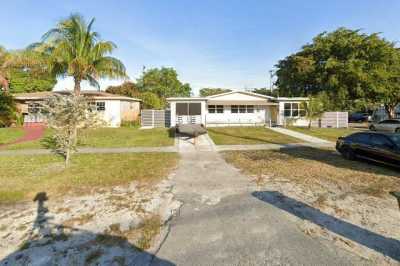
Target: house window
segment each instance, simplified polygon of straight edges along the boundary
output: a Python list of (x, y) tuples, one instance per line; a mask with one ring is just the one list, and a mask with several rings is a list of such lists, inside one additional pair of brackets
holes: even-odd
[(41, 112), (42, 107), (41, 104), (37, 103), (35, 103), (31, 102), (33, 103), (28, 103), (28, 113), (37, 113)]
[(224, 112), (224, 108), (223, 105), (209, 105), (208, 108), (208, 112), (211, 113), (222, 113)]
[(201, 103), (189, 103), (189, 115), (193, 116), (197, 115), (201, 115)]
[(304, 109), (300, 103), (284, 103), (284, 117), (302, 117), (306, 115), (306, 113)]
[(105, 111), (105, 102), (96, 102), (96, 110), (99, 111)]
[(231, 113), (254, 113), (254, 106), (252, 105), (232, 105), (231, 108)]
[(231, 113), (238, 113), (238, 106), (236, 105), (232, 105), (231, 108)]
[(176, 103), (176, 115), (181, 116), (186, 116), (191, 115), (189, 116), (201, 115), (201, 103)]

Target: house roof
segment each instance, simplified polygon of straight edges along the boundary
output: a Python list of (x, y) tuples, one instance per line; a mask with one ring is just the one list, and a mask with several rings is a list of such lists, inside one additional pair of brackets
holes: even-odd
[(208, 99), (205, 97), (170, 97), (165, 100), (169, 101), (205, 101)]
[(233, 90), (233, 91), (217, 94), (209, 96), (206, 98), (210, 99), (219, 97), (232, 94), (239, 93), (248, 95), (262, 98), (267, 99), (273, 100), (275, 99), (274, 97), (265, 95), (252, 92), (244, 91)]
[(279, 97), (275, 99), (278, 101), (307, 101), (310, 99), (307, 97)]
[[(100, 91), (81, 91), (81, 95), (92, 98), (92, 99), (105, 100), (114, 100), (135, 101), (141, 101), (140, 99), (119, 95), (109, 93)], [(13, 95), (16, 100), (43, 100), (48, 98), (54, 95), (55, 94), (60, 94), (65, 95), (73, 93), (69, 91), (47, 91), (45, 92), (20, 93), (14, 94)]]

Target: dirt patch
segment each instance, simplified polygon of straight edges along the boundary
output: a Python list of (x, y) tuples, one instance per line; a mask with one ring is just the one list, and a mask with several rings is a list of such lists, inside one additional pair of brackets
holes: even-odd
[(134, 182), (128, 185), (110, 188), (84, 196), (59, 198), (53, 199), (43, 192), (35, 198), (35, 202), (19, 204), (14, 206), (6, 205), (0, 207), (0, 211), (5, 214), (0, 218), (0, 264), (17, 265), (28, 265), (40, 258), (47, 265), (145, 265), (152, 257), (147, 250), (157, 246), (163, 226), (180, 207), (180, 202), (176, 201), (172, 192), (172, 186), (169, 180), (164, 180), (158, 183), (146, 186), (142, 183)]
[[(400, 256), (394, 249), (400, 245), (400, 210), (396, 199), (389, 193), (394, 190), (400, 190), (400, 172), (395, 170), (360, 161), (349, 161), (344, 159), (333, 150), (329, 149), (302, 148), (277, 151), (260, 151), (228, 152), (224, 153), (226, 160), (233, 164), (251, 177), (257, 185), (261, 194), (257, 194), (266, 201), (301, 219), (300, 226), (305, 233), (334, 241), (338, 245), (379, 264), (397, 265), (397, 256)], [(371, 242), (372, 238), (382, 246), (378, 248)], [(352, 232), (359, 235), (351, 236)]]

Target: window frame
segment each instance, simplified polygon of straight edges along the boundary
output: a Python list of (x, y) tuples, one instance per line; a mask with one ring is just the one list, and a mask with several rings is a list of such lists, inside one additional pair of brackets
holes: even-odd
[[(284, 118), (301, 118), (306, 116), (306, 112), (304, 108), (302, 108), (302, 102), (284, 102), (283, 110), (283, 114)], [(295, 107), (297, 108), (294, 108)]]

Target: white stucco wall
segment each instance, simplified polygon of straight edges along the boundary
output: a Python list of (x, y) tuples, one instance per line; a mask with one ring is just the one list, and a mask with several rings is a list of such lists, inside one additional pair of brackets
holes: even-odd
[(233, 124), (263, 124), (266, 122), (266, 118), (269, 114), (269, 109), (265, 106), (254, 106), (254, 113), (231, 113), (231, 105), (224, 105), (224, 113), (209, 113), (207, 107), (206, 114), (206, 121), (207, 125), (214, 124), (228, 124), (226, 125)]
[(98, 111), (98, 112), (100, 116), (107, 124), (107, 126), (114, 127), (119, 127), (121, 123), (121, 109), (120, 100), (96, 100), (96, 102), (105, 102), (105, 111)]

